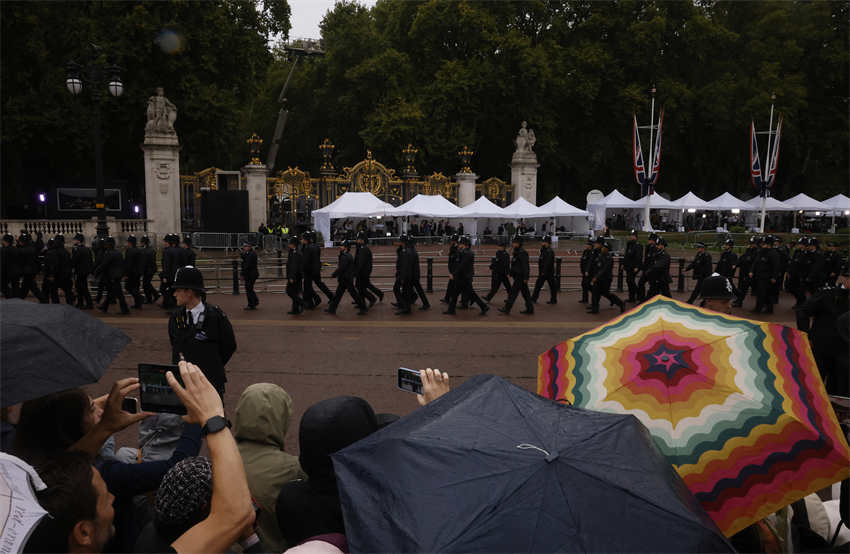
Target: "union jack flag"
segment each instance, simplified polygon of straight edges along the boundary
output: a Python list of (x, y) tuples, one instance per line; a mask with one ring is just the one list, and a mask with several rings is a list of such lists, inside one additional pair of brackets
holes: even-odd
[(652, 162), (652, 168), (649, 179), (650, 191), (650, 195), (652, 192), (652, 188), (657, 182), (660, 172), (660, 167), (662, 136), (662, 126), (664, 114), (663, 107), (659, 116), (659, 118), (654, 155)]
[(633, 132), (633, 164), (637, 183), (642, 186), (646, 183), (646, 174), (644, 162), (641, 149), (640, 140), (636, 115), (634, 115)]
[(761, 189), (764, 183), (762, 177), (762, 173), (759, 155), (755, 128), (754, 123), (751, 121), (750, 159), (750, 161), (752, 182), (754, 187)]
[(770, 159), (766, 161), (768, 162), (765, 186), (767, 188), (772, 188), (775, 179), (778, 166), (779, 149), (781, 136), (782, 116), (780, 113), (776, 130), (776, 134), (773, 140), (773, 151), (770, 155)]

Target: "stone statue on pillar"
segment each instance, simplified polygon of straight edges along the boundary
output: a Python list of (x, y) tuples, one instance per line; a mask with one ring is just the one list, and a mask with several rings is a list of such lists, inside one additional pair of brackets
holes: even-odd
[(529, 129), (526, 121), (522, 121), (521, 126), (514, 141), (516, 149), (512, 157), (511, 168), (511, 180), (514, 190), (514, 201), (521, 196), (536, 206), (537, 170), (539, 166), (533, 147), (536, 143), (536, 137), (533, 130)]
[(161, 87), (157, 87), (155, 96), (149, 97), (147, 105), (147, 122), (145, 128), (145, 135), (161, 134), (176, 135), (173, 125), (177, 117), (177, 107), (164, 96), (164, 89)]
[(168, 233), (179, 233), (181, 229), (179, 142), (174, 126), (177, 116), (177, 107), (166, 98), (162, 87), (157, 87), (155, 94), (148, 99), (146, 110), (146, 122), (142, 149), (144, 153), (146, 213), (149, 220), (148, 230), (160, 237)]

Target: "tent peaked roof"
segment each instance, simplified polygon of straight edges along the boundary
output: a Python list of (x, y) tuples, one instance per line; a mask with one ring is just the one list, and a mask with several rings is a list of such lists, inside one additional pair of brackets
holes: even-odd
[[(767, 197), (765, 200), (765, 211), (793, 211), (794, 208), (772, 197)], [(757, 196), (747, 201), (746, 203), (759, 212), (761, 209), (761, 196)]]
[(829, 206), (831, 210), (837, 211), (841, 211), (850, 210), (850, 198), (842, 194), (838, 194), (824, 201), (823, 200), (823, 204)]
[(625, 196), (616, 189), (607, 195), (598, 203), (591, 204), (591, 206), (598, 206), (608, 208), (632, 208), (639, 207), (634, 201)]
[(810, 197), (804, 193), (799, 193), (799, 194), (784, 201), (785, 204), (797, 210), (812, 211), (829, 211), (831, 207)]
[(752, 206), (734, 196), (728, 192), (724, 192), (723, 194), (709, 201), (711, 207), (710, 209), (722, 211), (726, 211), (736, 209), (750, 211), (754, 209)]
[[(650, 209), (680, 209), (674, 203), (667, 199), (656, 193), (656, 194), (649, 195), (650, 201)], [(647, 196), (645, 196), (635, 201), (635, 207), (646, 207)]]
[(433, 218), (438, 218), (457, 217), (462, 215), (460, 208), (441, 195), (428, 195), (418, 194), (407, 202), (389, 211), (386, 215), (395, 216), (419, 216)]
[(686, 209), (709, 210), (711, 209), (710, 204), (696, 195), (692, 192), (688, 192), (688, 193), (676, 200), (671, 202), (679, 209)]
[(381, 200), (371, 193), (367, 192), (346, 192), (330, 204), (320, 209), (313, 210), (312, 214), (327, 214), (332, 219), (352, 217), (365, 217), (382, 216), (389, 211), (393, 209), (392, 205)]
[(490, 201), (487, 197), (482, 195), (473, 202), (459, 209), (461, 213), (460, 217), (500, 218), (505, 217), (504, 209)]
[(528, 218), (543, 217), (538, 207), (531, 203), (523, 197), (519, 197), (518, 199), (508, 206), (504, 208), (504, 216), (510, 218)]
[(584, 210), (579, 209), (566, 202), (557, 195), (553, 199), (539, 207), (538, 209), (542, 216), (549, 217), (583, 216), (587, 216), (589, 214)]

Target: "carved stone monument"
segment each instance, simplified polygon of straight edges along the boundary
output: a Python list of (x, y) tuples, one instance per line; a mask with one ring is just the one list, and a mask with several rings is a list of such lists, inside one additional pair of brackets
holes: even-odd
[(245, 180), (249, 201), (249, 231), (256, 231), (262, 223), (268, 223), (268, 211), (267, 204), (268, 200), (267, 167), (260, 159), (260, 150), (263, 140), (254, 132), (246, 142), (250, 145), (250, 154), (249, 163), (241, 168), (241, 173)]
[(144, 152), (146, 203), (148, 229), (160, 239), (167, 233), (179, 233), (181, 229), (180, 196), (179, 175), (179, 152), (180, 148), (176, 132), (173, 126), (177, 116), (177, 107), (164, 96), (163, 88), (157, 87), (155, 95), (149, 98), (146, 111), (147, 119), (144, 142), (142, 148)]
[(514, 201), (521, 196), (536, 206), (537, 178), (537, 170), (539, 166), (536, 154), (533, 150), (536, 140), (533, 130), (527, 128), (527, 122), (523, 121), (515, 141), (516, 149), (512, 157), (511, 166), (511, 181), (514, 191)]

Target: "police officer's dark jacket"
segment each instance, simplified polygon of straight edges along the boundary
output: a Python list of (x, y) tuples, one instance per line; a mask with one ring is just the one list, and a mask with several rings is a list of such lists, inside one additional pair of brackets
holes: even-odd
[(235, 336), (229, 319), (218, 306), (205, 303), (205, 309), (199, 322), (193, 323), (185, 307), (181, 307), (171, 315), (168, 328), (172, 349), (172, 363), (178, 363), (181, 352), (186, 360), (198, 366), (209, 380), (218, 390), (222, 390), (226, 381), (225, 366), (237, 348)]

